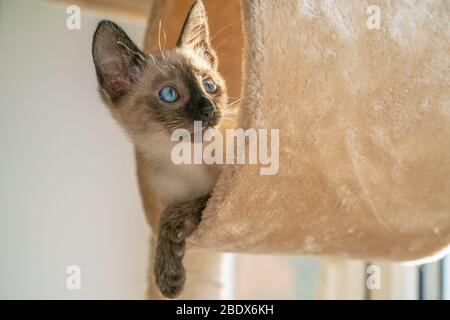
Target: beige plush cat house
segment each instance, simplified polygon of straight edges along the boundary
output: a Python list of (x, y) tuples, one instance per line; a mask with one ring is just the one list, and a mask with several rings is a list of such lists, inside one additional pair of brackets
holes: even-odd
[[(203, 221), (191, 240), (191, 247), (235, 252), (328, 255), (404, 261), (421, 259), (436, 255), (450, 244), (450, 2), (443, 0), (414, 2), (406, 1), (377, 1), (376, 8), (366, 1), (268, 1), (264, 0), (228, 1), (205, 0), (212, 33), (223, 40), (215, 43), (221, 68), (233, 98), (241, 97), (237, 127), (279, 129), (279, 172), (275, 175), (260, 175), (260, 165), (227, 165), (204, 213)], [(193, 0), (167, 1), (155, 0), (152, 6), (147, 39), (147, 49), (157, 49), (161, 26), (168, 46), (175, 42), (187, 11)], [(155, 224), (159, 212), (153, 212), (149, 220)]]

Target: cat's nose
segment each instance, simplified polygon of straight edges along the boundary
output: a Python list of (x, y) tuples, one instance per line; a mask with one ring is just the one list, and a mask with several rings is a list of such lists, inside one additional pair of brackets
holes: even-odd
[(213, 103), (210, 99), (206, 98), (201, 98), (198, 105), (198, 110), (201, 120), (206, 123), (210, 122), (213, 118), (215, 111), (215, 107)]

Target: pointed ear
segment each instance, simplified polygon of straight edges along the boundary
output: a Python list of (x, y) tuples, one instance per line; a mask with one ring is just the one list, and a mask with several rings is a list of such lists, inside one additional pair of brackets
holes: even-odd
[(177, 43), (178, 48), (183, 46), (192, 48), (199, 53), (204, 56), (213, 68), (217, 68), (217, 56), (211, 45), (208, 22), (206, 12), (202, 0), (197, 0), (190, 10), (184, 24), (183, 29)]
[(140, 75), (145, 67), (146, 59), (144, 55), (120, 27), (111, 21), (101, 21), (98, 26), (93, 37), (92, 53), (100, 88), (104, 90), (110, 98), (112, 102), (116, 102), (121, 96), (128, 92), (131, 86), (138, 80)]

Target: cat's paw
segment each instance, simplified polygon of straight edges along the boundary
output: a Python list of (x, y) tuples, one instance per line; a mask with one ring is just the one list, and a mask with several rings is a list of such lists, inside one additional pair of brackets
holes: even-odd
[(159, 289), (162, 294), (166, 297), (170, 299), (175, 299), (183, 290), (185, 281), (184, 274), (183, 276), (179, 275), (178, 277), (170, 276), (162, 281), (159, 285)]
[(166, 236), (169, 237), (172, 242), (176, 243), (180, 243), (193, 234), (193, 232), (197, 229), (199, 222), (193, 219), (193, 217), (186, 217), (184, 220), (179, 223), (168, 228), (167, 227)]
[(182, 263), (182, 259), (184, 252), (185, 242), (179, 243), (173, 243), (166, 240), (165, 242), (158, 245), (157, 253), (156, 257), (154, 270), (156, 283), (162, 294), (168, 298), (175, 298), (183, 291), (185, 280), (185, 270)]
[(168, 216), (174, 218), (165, 220), (164, 232), (166, 236), (170, 238), (171, 241), (176, 242), (181, 242), (183, 241), (194, 233), (201, 221), (201, 212), (183, 212), (183, 214), (177, 214), (176, 207), (174, 207)]

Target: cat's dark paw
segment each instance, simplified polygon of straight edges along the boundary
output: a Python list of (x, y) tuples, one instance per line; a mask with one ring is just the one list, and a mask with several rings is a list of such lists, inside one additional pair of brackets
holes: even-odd
[(172, 223), (172, 225), (166, 227), (165, 230), (165, 236), (170, 239), (171, 242), (175, 243), (179, 243), (183, 242), (186, 238), (186, 233), (185, 222), (181, 221), (177, 223)]
[(184, 203), (178, 206), (176, 205), (167, 208), (164, 216), (165, 218), (162, 222), (160, 232), (163, 233), (163, 236), (169, 238), (173, 242), (181, 242), (183, 241), (194, 233), (200, 223), (201, 219), (201, 211), (197, 212), (186, 212), (186, 208), (183, 207)]
[(183, 291), (185, 280), (185, 270), (182, 263), (185, 247), (185, 242), (179, 243), (173, 243), (166, 239), (162, 241), (158, 244), (154, 270), (156, 283), (162, 294), (168, 298), (175, 298)]
[(192, 235), (197, 228), (199, 224), (199, 222), (195, 217), (191, 216), (188, 216), (183, 220), (167, 229), (166, 236), (170, 238), (171, 241), (175, 243), (179, 243), (183, 242), (187, 238)]
[(163, 268), (156, 272), (156, 282), (159, 289), (162, 294), (166, 297), (172, 299), (176, 298), (182, 291), (184, 287), (185, 281), (185, 273), (184, 268), (179, 269), (177, 273), (171, 273)]
[(193, 234), (194, 232), (198, 227), (201, 221), (202, 216), (202, 212), (201, 211), (199, 212), (195, 212), (187, 217), (184, 221), (182, 229), (181, 229), (179, 234), (185, 238), (187, 238)]
[(159, 286), (160, 292), (166, 297), (170, 299), (175, 299), (183, 290), (185, 281), (184, 276), (184, 275), (177, 278), (172, 276), (169, 278), (161, 282)]
[(156, 283), (162, 294), (169, 298), (174, 298), (178, 296), (183, 289), (185, 281), (185, 271), (182, 262), (186, 246), (186, 239), (196, 230), (202, 219), (202, 212), (210, 195), (206, 195), (194, 200), (171, 204), (164, 211), (161, 219), (160, 224), (154, 270), (155, 274)]

